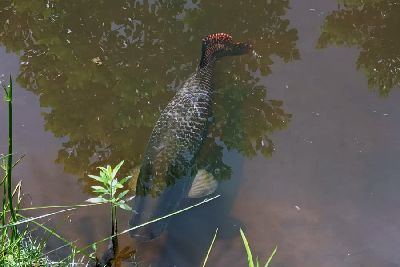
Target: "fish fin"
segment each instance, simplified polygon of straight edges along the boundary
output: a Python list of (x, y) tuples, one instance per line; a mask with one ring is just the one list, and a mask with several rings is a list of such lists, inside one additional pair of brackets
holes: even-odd
[(135, 193), (138, 179), (140, 172), (140, 170), (141, 166), (139, 165), (135, 167), (134, 167), (131, 173), (132, 178), (129, 180), (128, 185), (131, 191)]
[(200, 198), (211, 194), (214, 193), (218, 186), (218, 182), (215, 180), (213, 175), (204, 169), (200, 169), (197, 173), (192, 183), (192, 185), (188, 194), (189, 199), (190, 198)]

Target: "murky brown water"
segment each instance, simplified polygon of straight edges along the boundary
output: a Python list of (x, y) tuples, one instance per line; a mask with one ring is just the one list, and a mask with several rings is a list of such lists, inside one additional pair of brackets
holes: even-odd
[[(252, 40), (260, 57), (227, 58), (217, 64), (214, 121), (207, 143), (204, 162), (220, 169), (220, 199), (171, 220), (167, 236), (139, 248), (136, 258), (143, 266), (198, 266), (203, 258), (216, 227), (221, 229), (208, 266), (245, 266), (246, 257), (238, 232), (239, 225), (245, 229), (255, 254), (264, 257), (278, 244), (278, 252), (271, 266), (348, 266), (387, 267), (400, 266), (400, 212), (399, 178), (400, 134), (400, 34), (400, 1), (361, 1), (252, 1), (222, 1), (104, 1), (81, 1), (75, 4), (68, 1), (0, 1), (0, 74), (16, 77), (15, 108), (15, 148), (17, 153), (27, 153), (22, 163), (16, 170), (16, 179), (22, 179), (27, 205), (77, 204), (90, 197), (90, 182), (86, 175), (95, 172), (95, 167), (125, 160), (125, 173), (139, 165), (150, 133), (162, 109), (171, 98), (175, 90), (194, 70), (198, 62), (201, 38), (209, 33), (228, 32), (239, 40)], [(71, 224), (63, 214), (48, 222), (69, 240), (77, 240), (80, 245), (100, 239), (109, 233), (108, 209), (88, 208), (70, 214)], [(131, 216), (130, 212), (120, 212), (120, 229), (126, 229)], [(1, 151), (5, 151), (6, 126), (0, 126)], [(0, 121), (5, 125), (6, 114), (5, 105), (0, 103)], [(134, 247), (133, 241), (128, 236), (121, 238), (122, 246)], [(50, 248), (61, 243), (51, 239)]]

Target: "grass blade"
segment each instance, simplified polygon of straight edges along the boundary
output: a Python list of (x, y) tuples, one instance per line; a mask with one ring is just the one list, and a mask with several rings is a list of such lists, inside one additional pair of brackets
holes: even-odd
[(275, 248), (268, 259), (265, 265), (265, 267), (268, 267), (272, 259), (276, 253), (277, 249), (277, 245)]
[(40, 219), (57, 214), (69, 211), (75, 210), (77, 208), (69, 208), (71, 209), (66, 209), (58, 211), (51, 213), (46, 214), (35, 217), (31, 217), (26, 219), (17, 221), (14, 223), (4, 225), (0, 225), (0, 229), (11, 227), (15, 227), (14, 226), (26, 223)]
[(248, 261), (249, 267), (254, 267), (254, 265), (252, 253), (247, 240), (244, 233), (240, 227), (240, 233), (246, 250)]
[(205, 267), (208, 260), (209, 255), (211, 251), (216, 238), (218, 232), (218, 228), (217, 227), (213, 238), (209, 248), (203, 264), (203, 267)]

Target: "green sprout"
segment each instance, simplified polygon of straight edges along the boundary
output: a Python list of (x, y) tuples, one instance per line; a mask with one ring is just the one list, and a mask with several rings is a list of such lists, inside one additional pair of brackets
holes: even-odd
[(119, 207), (125, 210), (129, 210), (132, 208), (126, 204), (125, 196), (130, 190), (125, 190), (120, 193), (116, 196), (117, 190), (122, 189), (124, 185), (132, 176), (128, 176), (118, 181), (116, 175), (122, 165), (123, 165), (124, 161), (121, 161), (114, 169), (109, 165), (106, 167), (97, 167), (101, 170), (99, 176), (93, 175), (87, 175), (91, 178), (102, 183), (102, 186), (97, 185), (91, 186), (93, 190), (98, 196), (94, 198), (87, 199), (86, 201), (92, 203), (110, 203), (113, 208)]
[[(121, 192), (117, 195), (117, 190), (123, 188), (125, 183), (132, 177), (128, 176), (119, 181), (116, 177), (117, 173), (125, 161), (121, 161), (120, 163), (113, 168), (109, 165), (106, 167), (97, 167), (101, 170), (99, 176), (93, 175), (87, 175), (91, 178), (97, 181), (102, 183), (102, 186), (97, 185), (91, 186), (93, 190), (98, 196), (94, 198), (87, 199), (86, 201), (97, 204), (106, 203), (110, 203), (111, 209), (111, 236), (110, 245), (108, 249), (104, 255), (109, 255), (110, 257), (104, 259), (105, 265), (106, 265), (115, 258), (116, 252), (118, 249), (118, 240), (117, 235), (118, 235), (116, 211), (118, 207), (125, 210), (131, 210), (130, 206), (126, 204), (127, 199), (124, 199), (125, 195), (129, 192), (129, 190), (125, 190)], [(98, 260), (96, 257), (96, 263)]]

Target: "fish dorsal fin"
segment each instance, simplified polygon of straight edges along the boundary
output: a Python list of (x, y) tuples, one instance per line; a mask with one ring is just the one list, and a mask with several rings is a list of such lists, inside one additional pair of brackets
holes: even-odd
[(192, 185), (188, 195), (189, 198), (200, 198), (211, 194), (214, 193), (218, 186), (218, 182), (215, 180), (213, 175), (207, 171), (203, 169), (200, 169), (197, 173), (192, 183)]

